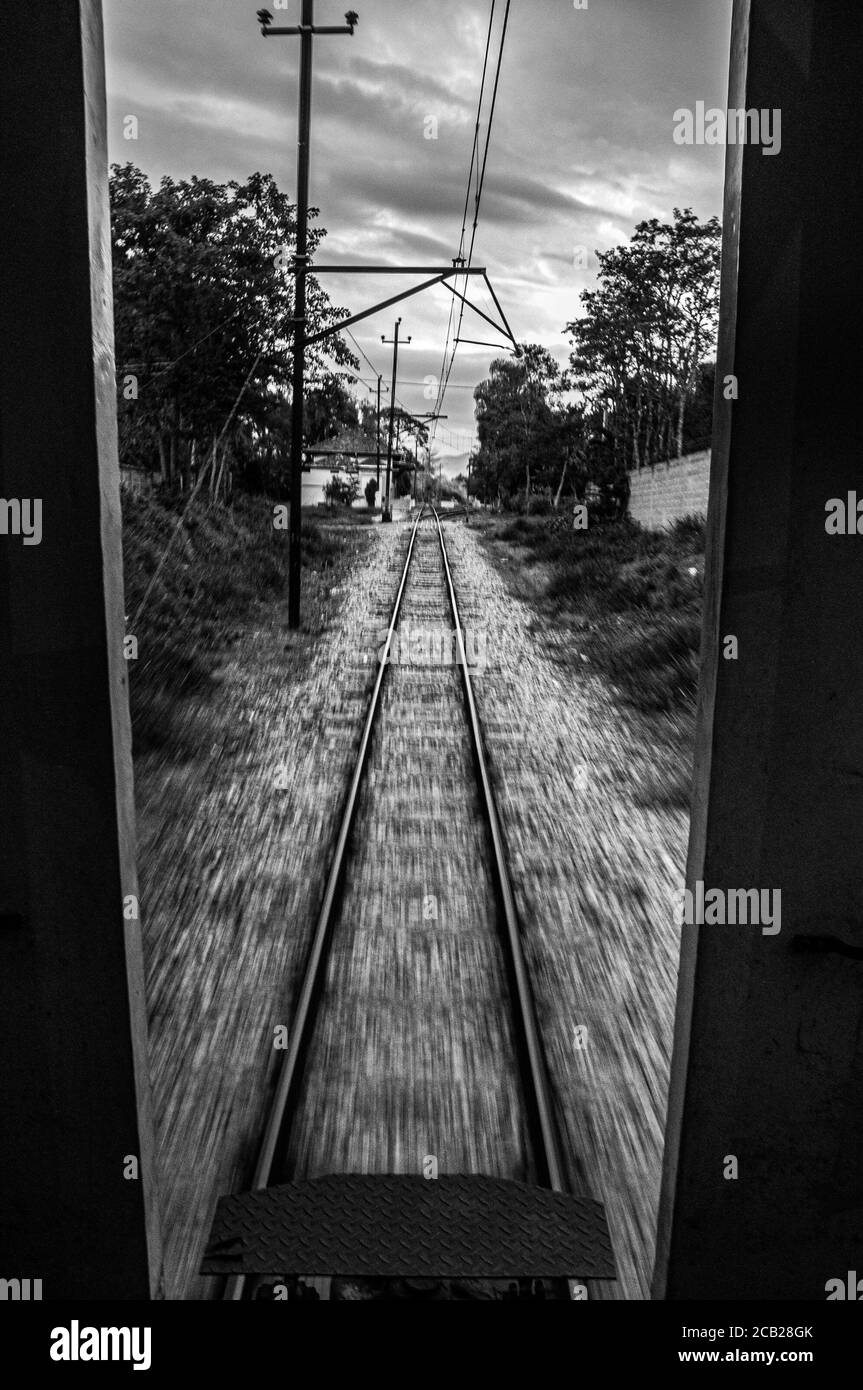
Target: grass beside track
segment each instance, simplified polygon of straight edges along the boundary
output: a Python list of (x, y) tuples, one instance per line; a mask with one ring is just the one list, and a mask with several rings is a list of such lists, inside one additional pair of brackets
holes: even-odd
[[(194, 752), (182, 707), (190, 696), (218, 688), (217, 668), (237, 639), (237, 629), (263, 601), (279, 600), (287, 591), (287, 532), (274, 529), (272, 501), (237, 493), (229, 506), (199, 499), (191, 504), (139, 619), (134, 618), (186, 504), (185, 498), (123, 494), (123, 536), (127, 632), (138, 640), (138, 658), (130, 661), (130, 698), (136, 755), (158, 749), (181, 757)], [(320, 633), (326, 622), (330, 594), (348, 572), (350, 564), (369, 535), (370, 514), (342, 509), (308, 509), (303, 515), (303, 633)]]
[(692, 711), (697, 685), (703, 590), (704, 526), (702, 518), (686, 518), (666, 531), (648, 531), (627, 520), (580, 531), (565, 528), (549, 517), (521, 516), (494, 520), (486, 517), (479, 522), (492, 557), (501, 565), (514, 592), (531, 603), (541, 615), (573, 638), (568, 647), (573, 663), (585, 661), (608, 678), (623, 700), (645, 713), (687, 713)]

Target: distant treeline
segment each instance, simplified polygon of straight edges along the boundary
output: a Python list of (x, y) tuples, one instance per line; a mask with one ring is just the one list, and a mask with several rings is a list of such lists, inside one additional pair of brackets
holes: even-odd
[(676, 210), (669, 226), (654, 220), (639, 224), (630, 243), (600, 255), (596, 289), (581, 294), (585, 314), (565, 326), (573, 345), (566, 370), (539, 344), (525, 344), (519, 357), (497, 359), (475, 393), (479, 448), (472, 462), (472, 490), (483, 502), (530, 505), (531, 495), (544, 495), (557, 506), (563, 498), (591, 498), (601, 515), (621, 515), (627, 505), (627, 471), (706, 447), (710, 441), (718, 316), (721, 227), (716, 217), (701, 225), (691, 210)]

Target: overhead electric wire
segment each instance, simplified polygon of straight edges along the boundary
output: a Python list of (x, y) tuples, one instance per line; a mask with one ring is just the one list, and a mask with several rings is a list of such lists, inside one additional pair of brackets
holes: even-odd
[[(360, 344), (351, 331), (349, 329), (344, 330), (351, 339), (357, 349), (377, 378), (382, 376), (377, 370)], [(395, 399), (396, 407), (401, 411), (403, 416), (416, 422), (416, 417), (404, 405), (396, 394)], [(389, 393), (390, 387), (382, 384), (382, 390)], [(427, 385), (423, 382), (421, 383), (402, 383), (413, 385)]]
[(346, 329), (345, 332), (351, 340), (374, 374), (376, 379), (384, 374), (379, 372), (366, 353), (350, 329)]
[[(474, 253), (482, 194), (484, 185), (502, 63), (503, 54), (507, 31), (511, 0), (507, 0), (498, 55), (481, 170), (478, 174), (474, 213), (471, 235), (470, 247), (467, 258), (467, 266), (471, 267)], [(455, 356), (456, 344), (454, 344), (446, 379), (441, 396), (442, 405)], [(465, 308), (463, 300), (460, 306), (460, 312), (456, 338), (460, 337)]]
[[(463, 222), (456, 260), (462, 260), (467, 230), (468, 210), (474, 169), (479, 167), (477, 157), (479, 146), (482, 110), (493, 29), (496, 0), (492, 0), (477, 108), (477, 112), (463, 212)], [(451, 299), (440, 374), (441, 382), (445, 375), (455, 307), (455, 301)], [(434, 408), (437, 413), (440, 401), (440, 395)]]
[[(175, 359), (163, 366), (161, 370), (148, 379), (148, 385), (164, 375), (211, 337), (233, 319), (240, 311), (238, 307), (226, 318), (188, 348)], [(146, 362), (136, 360), (132, 362), (117, 365), (118, 372), (128, 366), (136, 365), (140, 367), (149, 366)]]
[[(462, 227), (456, 260), (461, 260), (463, 256), (467, 231), (468, 210), (474, 171), (479, 169), (478, 155), (484, 94), (493, 29), (496, 0), (492, 0), (477, 108), (477, 112), (464, 205)], [(447, 360), (450, 344), (455, 307), (455, 300), (451, 298), (439, 381), (443, 381), (447, 371)], [(435, 407), (436, 414), (442, 402), (442, 396), (439, 389)]]
[[(449, 389), (454, 390), (467, 390), (474, 391), (476, 387), (472, 384), (466, 383), (451, 384)], [(421, 387), (420, 386), (424, 387), (428, 385), (428, 381), (408, 381), (402, 380), (401, 384), (404, 386)]]
[[(350, 329), (344, 331), (377, 379), (382, 376)], [(406, 408), (403, 403), (396, 394), (395, 401), (396, 405), (405, 417), (412, 419), (419, 418)], [(428, 386), (428, 381), (402, 381), (402, 386), (423, 387)], [(473, 391), (475, 386), (468, 384), (451, 385), (449, 389), (456, 389)], [(366, 381), (357, 374), (353, 374), (355, 379), (369, 389), (373, 389)], [(429, 433), (432, 426), (437, 430), (437, 421), (429, 421)], [(390, 387), (384, 384), (381, 389), (389, 394)], [(452, 436), (454, 432), (443, 430), (442, 433)], [(466, 213), (464, 233), (466, 237)], [(460, 447), (451, 443), (450, 447)], [(341, 370), (349, 371), (349, 369), (343, 368)], [(468, 439), (473, 438), (465, 434)]]
[[(492, 5), (480, 95), (480, 101), (469, 174), (463, 227), (459, 250), (459, 260), (462, 256), (466, 232), (467, 210), (472, 177), (476, 166), (477, 172), (474, 211), (469, 250), (466, 263), (468, 270), (472, 264), (495, 111), (511, 4), (511, 0), (507, 0), (502, 27), (481, 169), (477, 163), (478, 138), (481, 121), (481, 108), (484, 91), (495, 6), (495, 0)], [(458, 346), (457, 340), (453, 344), (447, 365), (447, 357), (454, 306), (454, 300), (450, 307), (450, 315), (444, 352), (444, 370), (436, 401), (434, 413), (439, 415), (442, 411)], [(459, 340), (466, 306), (462, 299), (455, 338)], [(432, 443), (437, 434), (433, 430)]]
[[(350, 377), (352, 381), (362, 385), (371, 391), (376, 390), (377, 380), (377, 376), (373, 382), (371, 382), (361, 376), (351, 368), (343, 364), (333, 363), (332, 369), (333, 375), (345, 375)], [(388, 387), (381, 388), (388, 391)]]
[[(134, 615), (132, 629), (136, 627), (146, 606), (158, 578), (176, 539), (184, 523), (190, 507), (201, 488), (208, 471), (208, 462), (200, 468), (197, 480), (189, 495), (164, 548)], [(215, 478), (215, 468), (218, 449), (234, 417), (248, 385), (251, 380), (266, 349), (259, 351), (245, 379), (217, 438), (214, 442), (209, 465), (211, 478)]]

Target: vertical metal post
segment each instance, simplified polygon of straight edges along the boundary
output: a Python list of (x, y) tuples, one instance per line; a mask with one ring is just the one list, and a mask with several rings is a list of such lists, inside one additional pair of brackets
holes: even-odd
[[(299, 34), (301, 43), (300, 69), (297, 185), (297, 220), (295, 264), (294, 325), (292, 387), (291, 467), (288, 577), (289, 581), (288, 614), (290, 628), (298, 628), (300, 623), (301, 550), (302, 540), (301, 518), (304, 408), (304, 361), (306, 346), (306, 279), (308, 268), (308, 222), (311, 103), (314, 20), (314, 0), (302, 0), (300, 27), (271, 27), (273, 16), (266, 10), (258, 11), (263, 37)], [(325, 26), (319, 31), (328, 34), (353, 34), (358, 18), (356, 12), (348, 11), (345, 28)]]
[(381, 519), (386, 522), (392, 522), (391, 491), (391, 478), (393, 443), (394, 416), (396, 399), (396, 384), (398, 363), (399, 333), (401, 318), (395, 324), (393, 345), (394, 349), (391, 397), (388, 434), (386, 482), (384, 507)]
[(306, 277), (308, 253), (308, 219), (310, 152), (311, 96), (313, 46), (314, 0), (302, 0), (302, 22), (300, 67), (297, 181), (297, 216), (294, 311), (294, 352), (292, 382), (292, 432), (288, 577), (289, 581), (288, 612), (289, 627), (296, 629), (300, 624), (301, 594), (301, 558), (302, 536), (301, 519), (304, 408), (304, 365), (306, 330)]
[(377, 403), (376, 426), (376, 467), (377, 495), (380, 496), (381, 443), (380, 428), (381, 399), (382, 376), (379, 373), (377, 383)]
[(469, 451), (468, 460), (467, 485), (467, 522), (469, 523), (470, 519), (471, 501), (471, 493), (470, 489), (471, 477), (471, 469), (472, 455)]

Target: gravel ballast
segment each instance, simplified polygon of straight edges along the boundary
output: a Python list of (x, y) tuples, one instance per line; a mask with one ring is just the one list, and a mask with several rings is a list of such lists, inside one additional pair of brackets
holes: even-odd
[[(287, 634), (284, 603), (272, 604), (245, 630), (221, 673), (221, 696), (207, 753), (181, 765), (144, 757), (137, 768), (141, 883), (169, 1297), (207, 1298), (212, 1288), (195, 1274), (217, 1195), (246, 1186), (279, 1059), (273, 1040), (289, 1016), (375, 671), (376, 652), (398, 583), (409, 531), (398, 524), (375, 527), (367, 549), (334, 599), (330, 625), (313, 640)], [(464, 625), (478, 637), (486, 668), (475, 671), (475, 688), (508, 847), (525, 944), (574, 1179), (605, 1203), (620, 1276), (603, 1297), (648, 1297), (671, 1036), (678, 935), (670, 911), (671, 894), (682, 878), (687, 822), (685, 811), (651, 803), (658, 769), (643, 726), (587, 668), (572, 676), (552, 658), (549, 633), (537, 640), (531, 608), (512, 597), (469, 527), (448, 523), (447, 544)], [(311, 1088), (331, 1101), (298, 1130), (294, 1155), (299, 1171), (418, 1171), (425, 1155), (437, 1155), (442, 1171), (481, 1170), (515, 1177), (524, 1165), (507, 1023), (487, 928), (487, 868), (463, 774), (470, 762), (460, 732), (442, 720), (427, 673), (384, 686), (390, 733), (373, 753), (369, 789), (376, 805), (355, 864), (356, 890), (329, 976), (341, 1003), (310, 1061)], [(350, 1064), (367, 1082), (341, 1085)], [(457, 673), (440, 672), (441, 695)]]

